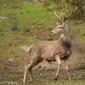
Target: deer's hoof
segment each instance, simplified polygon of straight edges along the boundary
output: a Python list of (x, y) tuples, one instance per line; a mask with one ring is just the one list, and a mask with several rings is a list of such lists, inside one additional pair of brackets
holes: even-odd
[(57, 76), (55, 79), (56, 80), (58, 80)]

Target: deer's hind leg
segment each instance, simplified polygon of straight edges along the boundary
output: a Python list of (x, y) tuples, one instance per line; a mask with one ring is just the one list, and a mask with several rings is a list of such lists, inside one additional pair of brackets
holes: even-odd
[(27, 70), (29, 73), (29, 77), (31, 82), (33, 80), (32, 75), (32, 68), (42, 61), (42, 59), (36, 57), (32, 59), (31, 60), (29, 64), (25, 66), (24, 74), (23, 83), (25, 83), (26, 79)]
[(29, 64), (25, 66), (24, 75), (23, 82), (24, 84), (26, 80), (27, 70), (29, 73), (29, 77), (31, 82), (32, 80), (32, 72), (31, 74), (32, 67), (32, 63)]

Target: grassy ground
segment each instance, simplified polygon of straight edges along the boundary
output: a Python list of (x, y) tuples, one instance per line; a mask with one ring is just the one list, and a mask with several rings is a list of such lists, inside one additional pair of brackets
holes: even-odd
[[(21, 62), (22, 63), (24, 63), (23, 60), (25, 61), (27, 60), (26, 53), (21, 50), (20, 46), (25, 45), (29, 45), (33, 43), (34, 42), (39, 41), (37, 40), (48, 39), (49, 37), (49, 31), (55, 28), (55, 19), (54, 12), (49, 10), (46, 10), (42, 5), (42, 3), (36, 3), (38, 4), (32, 3), (23, 3), (22, 5), (16, 8), (15, 7), (5, 6), (0, 7), (0, 16), (6, 16), (10, 18), (8, 19), (0, 19), (0, 56), (11, 58), (15, 59)], [(69, 28), (70, 32), (77, 42), (84, 43), (85, 41), (85, 32), (84, 28), (85, 26), (85, 22), (83, 20), (75, 19), (76, 20), (72, 20), (68, 21)], [(13, 30), (14, 28), (15, 26), (15, 30)], [(56, 37), (55, 35), (55, 39), (57, 39)]]
[[(31, 3), (23, 3), (22, 5), (16, 8), (15, 7), (5, 6), (0, 7), (0, 16), (6, 16), (10, 18), (8, 19), (0, 19), (0, 57), (11, 58), (19, 62), (19, 66), (21, 67), (28, 62), (28, 58), (26, 53), (21, 50), (20, 46), (25, 45), (29, 45), (38, 40), (47, 39), (49, 38), (49, 31), (55, 28), (55, 19), (54, 12), (49, 10), (46, 10), (42, 5), (42, 3), (35, 4)], [(58, 84), (59, 85), (84, 85), (85, 83), (85, 74), (84, 70), (79, 70), (71, 72), (72, 73), (71, 75), (73, 79), (72, 82), (70, 82), (66, 79), (63, 80), (64, 76), (64, 74), (63, 72), (61, 76), (60, 74), (60, 78), (58, 81), (54, 81), (53, 79), (55, 75), (54, 72), (56, 71), (39, 71), (39, 72), (37, 71), (38, 70), (34, 71), (34, 77), (35, 81), (32, 83), (28, 82), (30, 81), (28, 79), (26, 85), (50, 85), (48, 84), (54, 85)], [(85, 42), (85, 22), (82, 20), (76, 19), (72, 19), (74, 20), (68, 20), (68, 22), (67, 22), (70, 28), (70, 32), (74, 38), (75, 38), (76, 42), (83, 43)], [(24, 85), (22, 84), (21, 84), (23, 76), (23, 73), (20, 73), (9, 71), (8, 70), (4, 68), (3, 70), (0, 70), (0, 80), (3, 81), (13, 81), (13, 80), (18, 82), (19, 84)], [(85, 55), (78, 55), (78, 53), (75, 57), (71, 57), (74, 59), (71, 59), (70, 64), (77, 67), (78, 66), (85, 66)], [(14, 31), (13, 28), (15, 26), (17, 27)], [(0, 66), (1, 69), (3, 67), (1, 63)], [(56, 36), (55, 37), (57, 40)], [(38, 74), (36, 73), (40, 73)], [(7, 75), (8, 74), (10, 75)]]
[[(67, 75), (66, 73), (65, 75), (65, 71), (61, 71), (59, 77), (59, 79), (58, 80), (54, 80), (55, 76), (56, 70), (35, 70), (34, 72), (33, 70), (33, 75), (34, 81), (32, 82), (29, 81), (29, 78), (27, 74), (27, 79), (25, 85), (57, 85), (55, 84), (62, 85), (84, 85), (85, 83), (85, 71), (83, 70), (76, 70), (72, 71), (72, 69), (70, 72), (72, 80), (73, 81), (69, 81)], [(4, 82), (4, 85), (7, 85), (7, 83), (8, 81), (9, 83), (8, 85), (20, 85), (18, 84), (23, 85), (24, 85), (22, 82), (23, 78), (23, 74), (21, 71), (21, 73), (13, 71), (11, 71), (6, 69), (5, 68), (3, 73), (3, 70), (0, 70), (0, 76), (1, 74), (0, 78), (0, 82)], [(10, 84), (12, 83), (13, 81), (13, 84)], [(82, 75), (81, 73), (82, 71)], [(2, 85), (1, 83), (0, 85)]]

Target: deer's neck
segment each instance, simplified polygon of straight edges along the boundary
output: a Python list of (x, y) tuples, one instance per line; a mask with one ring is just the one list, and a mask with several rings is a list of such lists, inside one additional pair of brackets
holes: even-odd
[(63, 45), (67, 48), (71, 48), (71, 40), (69, 34), (67, 32), (63, 32), (62, 34), (61, 32), (61, 36), (60, 39)]

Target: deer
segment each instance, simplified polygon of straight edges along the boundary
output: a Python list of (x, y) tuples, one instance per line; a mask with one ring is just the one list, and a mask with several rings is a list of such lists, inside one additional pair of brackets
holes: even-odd
[(64, 61), (65, 65), (66, 72), (68, 76), (68, 77), (70, 81), (71, 79), (69, 71), (68, 64), (66, 62), (71, 54), (72, 54), (71, 50), (72, 44), (71, 46), (71, 41), (70, 36), (68, 32), (68, 28), (67, 28), (65, 23), (64, 20), (60, 19), (61, 18), (56, 15), (56, 28), (51, 31), (52, 36), (53, 35), (57, 33), (59, 33), (60, 37), (59, 39), (55, 40), (42, 40), (35, 42), (30, 46), (29, 47), (23, 46), (22, 49), (28, 52), (29, 57), (30, 59), (29, 58), (29, 62), (25, 67), (24, 72), (23, 83), (27, 82), (26, 81), (26, 77), (27, 73), (28, 70), (30, 82), (34, 81), (33, 80), (32, 75), (32, 68), (34, 67), (42, 61), (45, 60), (49, 62), (50, 61), (56, 61), (57, 64), (56, 68), (57, 66), (57, 70), (55, 80), (59, 79), (58, 78), (59, 73), (61, 65), (62, 65), (62, 61)]

